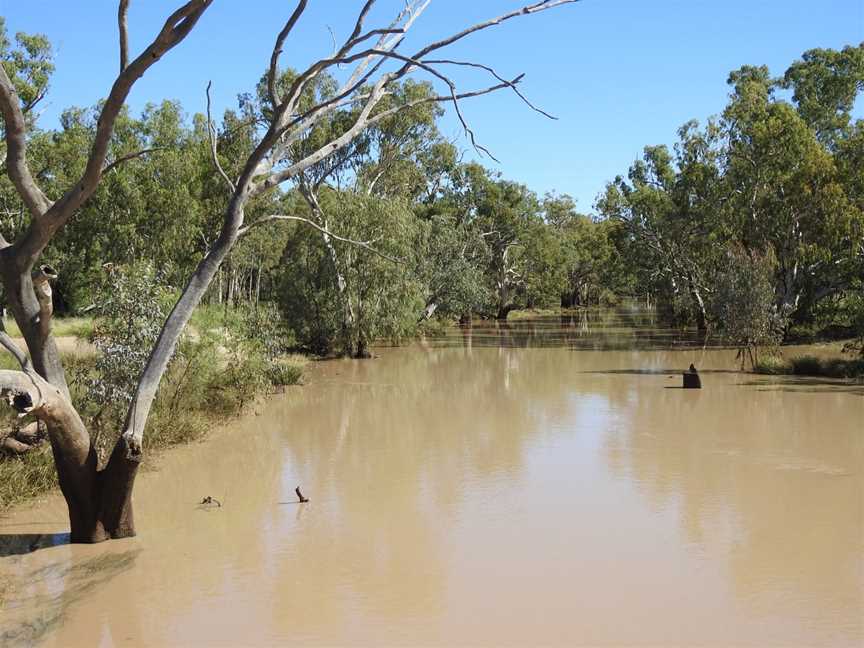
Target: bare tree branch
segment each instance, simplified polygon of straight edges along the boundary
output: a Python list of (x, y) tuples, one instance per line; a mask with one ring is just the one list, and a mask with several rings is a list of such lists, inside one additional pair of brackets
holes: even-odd
[(242, 236), (248, 233), (251, 229), (270, 222), (277, 221), (295, 221), (304, 223), (335, 240), (366, 249), (381, 257), (393, 263), (402, 264), (404, 260), (389, 256), (377, 249), (373, 245), (377, 239), (368, 241), (360, 241), (342, 237), (336, 234), (315, 222), (314, 220), (304, 217), (289, 215), (269, 215), (260, 218), (252, 223), (241, 228), (238, 232), (238, 236)]
[(217, 147), (217, 136), (216, 131), (211, 114), (211, 101), (210, 92), (212, 81), (209, 81), (206, 89), (207, 107), (207, 128), (211, 154), (212, 159), (217, 170), (228, 186), (232, 193), (236, 191), (236, 187), (228, 175), (224, 170), (218, 158)]
[[(447, 46), (475, 32), (489, 28), (516, 17), (536, 13), (566, 4), (576, 3), (580, 0), (544, 0), (484, 22), (478, 23), (456, 34), (426, 46), (413, 56), (403, 56), (394, 51), (410, 25), (428, 4), (429, 0), (420, 4), (419, 0), (408, 6), (390, 28), (400, 33), (383, 48), (373, 48), (349, 55), (349, 51), (360, 41), (350, 38), (334, 57), (318, 61), (296, 79), (282, 107), (286, 109), (278, 117), (280, 125), (289, 104), (296, 100), (304, 84), (332, 65), (348, 64), (360, 60), (366, 65), (373, 60), (378, 59), (377, 69), (383, 60), (390, 58), (401, 60), (405, 63), (398, 71), (382, 75), (369, 95), (366, 105), (355, 123), (356, 130), (352, 127), (344, 141), (334, 141), (317, 152), (313, 156), (330, 154), (346, 144), (362, 129), (392, 114), (427, 101), (419, 101), (369, 118), (370, 111), (384, 95), (384, 88), (417, 68), (424, 69), (447, 83), (451, 93), (450, 97), (436, 97), (434, 101), (441, 102), (448, 101), (452, 102), (462, 125), (477, 150), (495, 159), (489, 150), (479, 145), (458, 104), (460, 99), (486, 94), (505, 88), (513, 89), (530, 107), (547, 116), (551, 116), (535, 107), (514, 87), (524, 76), (520, 75), (511, 81), (504, 79), (488, 66), (476, 65), (492, 74), (502, 82), (478, 91), (458, 93), (450, 80), (421, 59), (428, 53)], [(310, 127), (325, 115), (333, 110), (334, 99), (316, 106), (301, 117), (281, 126), (279, 130), (280, 135), (290, 129), (293, 134), (282, 138), (281, 148), (273, 152), (278, 159), (297, 137), (299, 133)], [(255, 191), (266, 191), (309, 166), (306, 160), (272, 175), (255, 187)], [(405, 19), (405, 25), (399, 30), (393, 29), (400, 19)], [(269, 167), (273, 168), (278, 160), (271, 157)], [(365, 4), (360, 17), (368, 8)]]
[(126, 162), (146, 155), (153, 152), (164, 150), (167, 148), (164, 147), (154, 147), (133, 152), (122, 156), (104, 167), (102, 171), (102, 176)]
[[(474, 131), (469, 126), (461, 110), (457, 93), (456, 84), (448, 77), (433, 67), (430, 61), (422, 61), (392, 51), (380, 50), (368, 50), (373, 55), (399, 60), (411, 66), (405, 69), (405, 73), (411, 72), (411, 68), (416, 67), (424, 70), (446, 83), (450, 91), (450, 98), (457, 116), (473, 146), (479, 153), (488, 155), (493, 161), (500, 162), (488, 149), (477, 142)], [(508, 81), (500, 77), (490, 68), (476, 64), (474, 65), (489, 70), (496, 78), (516, 91), (517, 95), (522, 96), (516, 89), (516, 85), (522, 78), (522, 74), (513, 81)], [(356, 56), (366, 56), (368, 53), (362, 53)], [(525, 100), (532, 108), (531, 104)]]
[(307, 156), (284, 169), (270, 175), (253, 187), (253, 193), (260, 193), (276, 186), (284, 182), (347, 145), (363, 129), (397, 113), (419, 105), (430, 103), (438, 103), (475, 97), (487, 94), (510, 87), (521, 80), (521, 75), (511, 81), (498, 84), (481, 89), (448, 96), (432, 96), (406, 103), (378, 113), (370, 117), (368, 113), (380, 98), (372, 95), (352, 127), (341, 136), (333, 140)]
[(5, 323), (0, 316), (0, 343), (17, 361), (23, 370), (28, 371), (32, 371), (32, 365), (28, 356), (8, 334), (5, 327)]
[(129, 2), (131, 0), (120, 0), (118, 10), (119, 47), (120, 61), (120, 74), (124, 71), (128, 65), (128, 24), (127, 17)]
[(533, 110), (543, 115), (552, 120), (558, 120), (558, 118), (552, 115), (536, 106), (521, 93), (515, 83), (510, 83), (506, 79), (501, 77), (492, 67), (478, 63), (463, 61), (450, 60), (446, 59), (434, 60), (427, 59), (423, 62), (430, 65), (439, 64), (446, 64), (471, 67), (482, 69), (488, 72), (499, 81), (510, 84), (511, 88), (518, 97), (528, 106)]
[(376, 0), (367, 0), (361, 10), (356, 21), (354, 29), (348, 40), (351, 44), (360, 34), (366, 18), (373, 5), (375, 4)]
[[(116, 120), (134, 83), (159, 59), (184, 39), (214, 0), (189, 0), (168, 17), (160, 31), (150, 45), (118, 75), (102, 108), (98, 121), (95, 135), (83, 174), (78, 182), (67, 190), (59, 200), (49, 206), (46, 199), (39, 201), (34, 182), (29, 189), (25, 181), (20, 191), (36, 208), (34, 220), (22, 238), (14, 244), (17, 262), (30, 266), (34, 263), (53, 235), (94, 192), (100, 180)], [(13, 89), (11, 96), (4, 88), (8, 78), (3, 71), (0, 75), (0, 106), (8, 124), (17, 122), (12, 105), (16, 103)], [(22, 143), (15, 142), (16, 128), (11, 129), (7, 127), (7, 142), (11, 155), (14, 146), (22, 152), (20, 166), (27, 167), (23, 159), (23, 129), (20, 136)]]
[(268, 90), (270, 99), (274, 109), (281, 103), (277, 90), (278, 61), (285, 41), (292, 30), (305, 10), (309, 0), (300, 0), (300, 1), (289, 19), (277, 37), (271, 57), (268, 72)]
[(4, 66), (0, 66), (0, 109), (4, 122), (7, 147), (7, 172), (18, 193), (34, 218), (42, 216), (50, 207), (51, 203), (39, 187), (32, 175), (26, 160), (26, 123), (20, 100), (9, 77), (6, 72)]
[(474, 33), (502, 23), (516, 17), (540, 12), (564, 5), (581, 1), (579, 0), (542, 0), (542, 1), (529, 5), (467, 28), (451, 36), (428, 45), (417, 52), (412, 58), (419, 59), (434, 51), (450, 45)]
[[(431, 0), (415, 0), (408, 2), (403, 10), (386, 30), (374, 30), (368, 34), (359, 36), (365, 18), (375, 0), (367, 0), (360, 12), (352, 35), (332, 57), (320, 60), (313, 64), (303, 73), (296, 78), (278, 112), (275, 122), (281, 126), (285, 116), (293, 112), (306, 85), (312, 81), (324, 70), (334, 65), (348, 63), (362, 59), (360, 64), (337, 94), (341, 97), (348, 88), (357, 87), (357, 83), (360, 78), (369, 78), (370, 74), (364, 74), (365, 69), (376, 57), (368, 51), (360, 55), (348, 56), (349, 52), (361, 42), (365, 41), (375, 33), (382, 33), (376, 47), (383, 50), (394, 50), (401, 42), (402, 36), (422, 13)], [(387, 38), (392, 32), (395, 36)], [(396, 26), (402, 24), (401, 29)]]
[[(32, 112), (33, 108), (44, 99), (47, 94), (48, 88), (47, 82), (43, 87), (39, 89), (36, 95), (27, 104), (23, 106), (22, 111), (24, 114), (28, 114)], [(31, 121), (37, 119), (41, 114), (40, 112)]]

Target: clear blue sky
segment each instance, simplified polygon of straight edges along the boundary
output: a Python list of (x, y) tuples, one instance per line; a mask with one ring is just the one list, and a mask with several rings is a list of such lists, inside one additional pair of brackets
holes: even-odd
[[(464, 109), (480, 140), (502, 163), (485, 162), (541, 193), (552, 190), (573, 195), (587, 212), (607, 181), (625, 170), (646, 144), (673, 143), (677, 127), (690, 118), (703, 119), (722, 110), (727, 96), (727, 72), (744, 64), (766, 64), (778, 75), (805, 50), (816, 47), (836, 48), (864, 41), (864, 0), (583, 0), (578, 3), (496, 27), (453, 48), (448, 54), (492, 64), (505, 76), (527, 73), (522, 89), (530, 99), (561, 119), (552, 123), (504, 93), (471, 100)], [(216, 111), (234, 104), (237, 93), (251, 89), (268, 62), (273, 39), (295, 4), (288, 0), (216, 0), (190, 37), (149, 71), (130, 97), (132, 109), (166, 98), (179, 100), (189, 113), (203, 110), (205, 84), (212, 78)], [(42, 32), (55, 44), (57, 69), (42, 124), (54, 127), (60, 110), (71, 105), (91, 105), (106, 94), (117, 68), (116, 1), (0, 0), (0, 13), (6, 17), (8, 31)], [(329, 27), (344, 38), (360, 0), (311, 0), (309, 9), (286, 49), (283, 62), (298, 67), (333, 50)], [(517, 0), (435, 0), (416, 26), (411, 41), (416, 44), (523, 4)], [(144, 46), (180, 0), (132, 0), (130, 18), (132, 53)], [(442, 124), (445, 135), (456, 138), (468, 157), (476, 157), (451, 113)], [(380, 0), (375, 15), (384, 23), (401, 0)], [(465, 88), (485, 83), (483, 77), (455, 75)]]

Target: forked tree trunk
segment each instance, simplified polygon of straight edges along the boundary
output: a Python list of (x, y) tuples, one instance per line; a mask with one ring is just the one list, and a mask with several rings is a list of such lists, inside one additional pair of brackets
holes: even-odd
[(131, 452), (121, 437), (103, 471), (97, 470), (97, 456), (83, 423), (72, 405), (59, 389), (49, 384), (31, 368), (26, 371), (0, 371), (0, 382), (4, 386), (0, 393), (19, 414), (34, 416), (46, 424), (57, 471), (60, 487), (68, 506), (71, 542), (91, 543), (113, 538), (129, 537), (135, 534), (131, 500), (131, 494), (141, 455)]
[(99, 472), (97, 455), (85, 426), (71, 402), (61, 362), (51, 331), (53, 313), (52, 292), (49, 282), (58, 276), (54, 269), (44, 265), (32, 273), (16, 272), (14, 264), (3, 258), (1, 278), (7, 297), (7, 301), (30, 349), (32, 365), (23, 372), (2, 372), (3, 394), (20, 415), (29, 414), (45, 423), (51, 446), (61, 491), (68, 505), (72, 542), (98, 542), (112, 537), (117, 538), (135, 535), (130, 495), (141, 456), (130, 452), (123, 439), (118, 443), (104, 470)]

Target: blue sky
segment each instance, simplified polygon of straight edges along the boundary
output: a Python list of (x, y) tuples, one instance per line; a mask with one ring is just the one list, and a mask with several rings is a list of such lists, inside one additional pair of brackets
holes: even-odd
[[(691, 117), (702, 120), (723, 110), (728, 72), (744, 64), (766, 64), (778, 75), (805, 50), (816, 47), (836, 48), (864, 41), (864, 0), (656, 0), (584, 0), (546, 13), (512, 21), (471, 38), (448, 51), (449, 55), (494, 65), (505, 76), (527, 73), (522, 89), (530, 99), (560, 119), (553, 122), (531, 111), (511, 95), (495, 94), (466, 102), (464, 111), (479, 139), (500, 161), (500, 166), (485, 158), (487, 165), (541, 193), (552, 190), (573, 195), (587, 212), (607, 181), (625, 170), (647, 144), (674, 143), (676, 129)], [(203, 110), (206, 81), (213, 79), (216, 111), (235, 104), (237, 93), (251, 89), (268, 62), (273, 39), (294, 6), (290, 0), (216, 0), (192, 34), (137, 83), (129, 102), (133, 110), (165, 98), (179, 100), (189, 113)], [(106, 94), (117, 70), (116, 1), (0, 0), (0, 13), (6, 17), (8, 31), (42, 32), (55, 44), (57, 69), (42, 120), (43, 127), (55, 126), (59, 112), (71, 105), (91, 105)], [(332, 51), (329, 28), (343, 37), (350, 29), (359, 0), (314, 0), (286, 48), (283, 61), (297, 68)], [(517, 0), (435, 0), (416, 26), (408, 46), (452, 33), (464, 26), (523, 4)], [(132, 0), (129, 18), (132, 53), (144, 47), (179, 0)], [(449, 110), (441, 129), (465, 150), (467, 158), (477, 158)], [(400, 4), (399, 0), (380, 0), (371, 22), (384, 23)], [(454, 74), (464, 88), (484, 85), (487, 80), (474, 74)]]

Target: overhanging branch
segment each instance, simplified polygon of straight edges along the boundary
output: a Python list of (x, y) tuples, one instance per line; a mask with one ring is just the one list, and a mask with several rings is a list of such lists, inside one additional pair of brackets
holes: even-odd
[(267, 215), (241, 228), (238, 232), (238, 237), (245, 235), (253, 228), (257, 227), (270, 222), (279, 221), (292, 221), (301, 222), (310, 226), (335, 240), (366, 249), (375, 254), (393, 263), (402, 264), (405, 260), (387, 255), (374, 247), (375, 240), (365, 241), (360, 241), (340, 236), (320, 225), (313, 220), (305, 217), (289, 215)]
[(154, 147), (137, 151), (124, 155), (105, 166), (101, 174), (104, 175), (126, 162), (146, 155), (153, 152), (165, 150), (165, 147)]
[(228, 187), (233, 194), (236, 190), (236, 186), (224, 170), (219, 160), (217, 150), (217, 136), (215, 127), (212, 120), (211, 111), (211, 101), (210, 92), (212, 81), (209, 81), (206, 89), (207, 109), (207, 128), (210, 147), (211, 157), (215, 167), (228, 186)]

